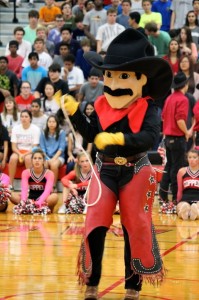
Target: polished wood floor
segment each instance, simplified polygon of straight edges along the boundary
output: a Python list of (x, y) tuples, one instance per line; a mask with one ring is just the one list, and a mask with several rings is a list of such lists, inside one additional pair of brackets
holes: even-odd
[[(47, 216), (17, 216), (12, 213), (12, 207), (10, 204), (7, 213), (0, 213), (0, 300), (6, 299), (27, 300), (70, 300), (74, 299), (79, 300), (83, 299), (83, 290), (78, 286), (76, 273), (76, 261), (79, 248), (85, 215), (59, 215), (55, 213)], [(176, 215), (163, 215), (158, 213), (158, 205), (155, 201), (153, 212), (153, 220), (157, 230), (160, 249), (165, 265), (168, 270), (167, 277), (164, 283), (157, 288), (145, 283), (139, 300), (150, 300), (154, 299), (169, 300), (199, 300), (199, 221), (182, 221), (178, 219)], [(107, 236), (105, 252), (103, 264), (103, 276), (100, 285), (100, 299), (106, 300), (116, 300), (123, 299), (124, 293), (123, 285), (124, 283), (123, 275), (124, 271), (123, 262), (123, 241), (119, 219), (119, 215), (115, 215), (113, 224)]]

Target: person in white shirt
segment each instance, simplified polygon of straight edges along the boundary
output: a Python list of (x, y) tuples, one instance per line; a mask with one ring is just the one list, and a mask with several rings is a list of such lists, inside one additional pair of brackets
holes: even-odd
[[(24, 34), (25, 36), (25, 32), (23, 28), (24, 27), (16, 26), (13, 33), (14, 35), (14, 40), (16, 40), (19, 44), (18, 51), (17, 49), (17, 54), (21, 56), (25, 59), (27, 58), (29, 54), (32, 50), (32, 47), (30, 42), (23, 40)], [(5, 55), (6, 56), (10, 55), (9, 44), (9, 42), (6, 46)]]
[(39, 99), (34, 99), (32, 102), (31, 106), (32, 120), (32, 124), (36, 125), (42, 132), (45, 129), (48, 116), (42, 112), (41, 107), (41, 100)]
[[(51, 56), (45, 51), (45, 43), (43, 39), (41, 38), (36, 38), (34, 42), (34, 52), (36, 52), (37, 53), (39, 58), (38, 65), (38, 66), (42, 67), (46, 70), (48, 71), (49, 66), (52, 64), (53, 60)], [(27, 56), (22, 65), (24, 68), (30, 65), (30, 63)]]
[(30, 168), (31, 164), (31, 160), (32, 148), (39, 145), (40, 134), (40, 130), (36, 125), (32, 124), (31, 123), (32, 119), (32, 115), (30, 111), (26, 110), (23, 110), (20, 115), (21, 124), (17, 125), (13, 127), (11, 137), (12, 153), (10, 157), (9, 164), (9, 171), (10, 183), (12, 187), (13, 185), (14, 179), (18, 163), (22, 165), (24, 164), (26, 168)]
[(96, 37), (97, 45), (97, 50), (98, 54), (100, 51), (107, 51), (107, 49), (112, 40), (117, 36), (123, 31), (125, 30), (125, 27), (117, 23), (116, 24), (117, 12), (114, 8), (109, 8), (107, 12), (107, 22), (103, 25), (101, 25), (98, 29)]
[(67, 81), (69, 89), (70, 94), (76, 98), (80, 88), (83, 85), (84, 81), (84, 75), (82, 70), (78, 67), (74, 66), (75, 62), (75, 56), (72, 54), (68, 54), (64, 59), (64, 67), (61, 68), (61, 78), (66, 81)]

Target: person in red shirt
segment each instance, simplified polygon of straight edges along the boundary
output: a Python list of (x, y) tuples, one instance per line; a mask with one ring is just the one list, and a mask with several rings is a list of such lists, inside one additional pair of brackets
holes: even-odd
[(8, 60), (8, 69), (9, 69), (14, 72), (19, 79), (21, 78), (22, 69), (22, 65), (24, 58), (21, 56), (17, 54), (17, 52), (19, 45), (18, 41), (14, 40), (11, 40), (9, 43), (9, 47), (10, 55), (7, 56)]
[(169, 44), (168, 54), (162, 57), (167, 61), (168, 61), (172, 69), (174, 75), (176, 75), (178, 73), (179, 69), (179, 59), (181, 55), (180, 50), (180, 46), (178, 41), (176, 40), (178, 39), (172, 38)]
[(18, 110), (21, 111), (25, 109), (31, 110), (31, 106), (32, 102), (35, 98), (31, 93), (31, 86), (29, 82), (27, 81), (22, 81), (21, 87), (20, 90), (21, 92), (19, 96), (15, 97), (15, 100), (18, 106)]
[(161, 200), (168, 202), (168, 188), (170, 182), (171, 184), (172, 200), (175, 204), (177, 197), (177, 173), (180, 168), (184, 166), (185, 162), (186, 145), (186, 141), (192, 136), (192, 128), (188, 130), (186, 123), (188, 115), (189, 105), (188, 99), (185, 95), (188, 89), (188, 80), (183, 72), (178, 72), (174, 78), (173, 83), (173, 87), (174, 91), (171, 95), (167, 97), (162, 113), (163, 127), (163, 133), (165, 137), (165, 142), (167, 162), (164, 171), (161, 183), (160, 184), (160, 189), (159, 193)]

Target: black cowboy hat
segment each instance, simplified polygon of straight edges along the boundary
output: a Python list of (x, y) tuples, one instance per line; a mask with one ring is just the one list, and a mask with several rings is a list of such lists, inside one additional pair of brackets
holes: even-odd
[(188, 82), (189, 80), (183, 72), (180, 72), (176, 74), (173, 79), (172, 88), (176, 89), (180, 89), (184, 87)]
[(95, 52), (91, 51), (84, 54), (85, 59), (93, 66), (99, 69), (104, 70), (126, 71), (137, 72), (141, 73), (146, 75), (148, 80), (147, 83), (148, 91), (148, 95), (155, 99), (163, 96), (168, 93), (171, 86), (172, 80), (172, 71), (170, 66), (168, 62), (160, 58), (154, 56), (154, 48), (147, 38), (140, 32), (136, 30), (129, 28), (124, 31), (120, 34), (112, 41), (107, 50), (107, 53), (103, 61), (101, 56)]

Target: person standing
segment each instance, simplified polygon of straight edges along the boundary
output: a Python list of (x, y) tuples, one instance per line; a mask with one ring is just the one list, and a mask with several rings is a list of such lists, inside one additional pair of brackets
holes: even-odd
[[(106, 233), (113, 221), (112, 217), (119, 199), (121, 221), (124, 234), (125, 286), (126, 292), (124, 299), (131, 299), (138, 300), (144, 278), (150, 282), (162, 281), (164, 277), (164, 271), (152, 223), (152, 208), (155, 190), (155, 173), (149, 162), (146, 152), (153, 146), (159, 133), (159, 120), (157, 107), (153, 99), (158, 99), (168, 93), (172, 80), (172, 71), (169, 65), (165, 60), (155, 57), (153, 46), (139, 31), (128, 28), (115, 38), (109, 46), (104, 60), (95, 51), (88, 52), (85, 56), (92, 66), (104, 71), (104, 94), (95, 101), (95, 110), (89, 123), (79, 109), (79, 104), (69, 96), (64, 97), (66, 110), (71, 117), (77, 128), (83, 136), (90, 143), (94, 142), (98, 153), (95, 163), (95, 176), (92, 175), (87, 202), (89, 204), (86, 216), (84, 238), (79, 254), (78, 267), (79, 280), (87, 285), (84, 300), (92, 299), (98, 300), (98, 288), (101, 276), (104, 247)], [(98, 187), (98, 179), (102, 189), (100, 194)]]
[(175, 75), (173, 82), (173, 87), (174, 91), (171, 95), (167, 97), (162, 113), (163, 127), (163, 133), (165, 137), (165, 142), (167, 162), (164, 171), (162, 179), (160, 185), (160, 189), (159, 194), (161, 199), (166, 202), (168, 201), (168, 189), (169, 183), (171, 183), (172, 199), (173, 202), (176, 203), (177, 195), (177, 173), (179, 169), (183, 167), (185, 163), (186, 143), (192, 135), (192, 129), (188, 130), (186, 124), (188, 115), (189, 105), (188, 99), (185, 95), (188, 89), (188, 80), (184, 73), (180, 72)]

